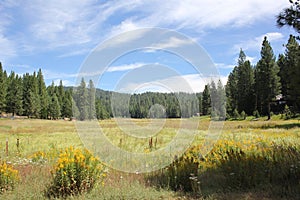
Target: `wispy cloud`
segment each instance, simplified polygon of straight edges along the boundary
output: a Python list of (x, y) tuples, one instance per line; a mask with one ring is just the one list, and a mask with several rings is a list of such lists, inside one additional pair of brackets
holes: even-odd
[(169, 38), (165, 41), (163, 41), (160, 43), (153, 44), (153, 48), (162, 49), (174, 48), (179, 47), (186, 45), (192, 44), (191, 43), (192, 41), (191, 40), (183, 39), (175, 37), (171, 37)]
[(61, 80), (63, 82), (61, 83), (65, 86), (74, 86), (75, 85), (73, 81), (68, 80), (56, 79), (57, 80), (53, 80), (54, 85), (58, 86), (60, 83)]
[(232, 69), (236, 66), (235, 65), (222, 63), (221, 63), (215, 63), (215, 66), (219, 69)]
[(273, 42), (280, 41), (284, 39), (284, 35), (282, 33), (276, 32), (270, 32), (256, 37), (250, 40), (245, 41), (235, 45), (234, 46), (232, 51), (234, 52), (238, 52), (240, 49), (241, 48), (244, 50), (255, 50), (260, 49), (262, 42), (265, 36), (266, 36), (269, 42)]
[[(221, 0), (211, 1), (202, 0), (196, 1), (192, 0), (178, 1), (176, 0), (164, 1), (155, 0), (151, 1), (133, 0), (123, 1), (110, 1), (104, 2), (92, 0), (82, 0), (64, 1), (58, 0), (46, 1), (32, 0), (30, 4), (23, 1), (17, 1), (5, 0), (0, 3), (0, 33), (1, 57), (9, 57), (14, 56), (22, 51), (32, 51), (37, 52), (63, 48), (65, 53), (62, 57), (77, 55), (82, 48), (90, 48), (107, 38), (122, 32), (142, 27), (154, 27), (170, 28), (178, 30), (182, 30), (186, 29), (198, 32), (209, 29), (228, 26), (242, 27), (247, 26), (257, 20), (263, 19), (267, 16), (272, 16), (288, 5), (288, 1), (284, 0), (277, 0), (275, 4), (273, 0), (244, 0), (246, 1), (232, 0), (225, 1)], [(16, 13), (21, 14), (22, 20), (16, 21)], [(173, 45), (180, 43), (176, 38), (172, 38)], [(8, 27), (12, 28), (14, 31), (8, 33)], [(275, 39), (278, 35), (269, 35)]]
[(145, 66), (143, 65), (148, 65), (145, 63), (134, 63), (132, 64), (128, 64), (116, 66), (112, 66), (107, 69), (107, 72), (111, 72), (126, 71), (139, 68)]
[[(122, 86), (119, 91), (123, 92), (132, 93), (139, 93), (147, 91), (164, 92), (189, 92), (187, 93), (203, 92), (205, 85), (211, 82), (212, 78), (212, 77), (202, 77), (201, 75), (197, 74), (188, 74), (186, 75), (176, 76), (172, 76), (164, 79), (156, 80), (140, 83), (131, 82), (126, 84)], [(223, 85), (227, 83), (227, 76), (222, 76), (218, 77), (221, 81)], [(213, 78), (215, 80), (216, 77)]]

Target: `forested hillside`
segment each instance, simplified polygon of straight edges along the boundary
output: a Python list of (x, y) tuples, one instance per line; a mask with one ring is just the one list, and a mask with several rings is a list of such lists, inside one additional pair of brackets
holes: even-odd
[(199, 115), (211, 115), (214, 119), (237, 118), (253, 115), (257, 117), (262, 116), (266, 116), (271, 117), (272, 112), (277, 113), (284, 113), (287, 118), (292, 117), (300, 112), (300, 53), (299, 44), (295, 36), (291, 35), (285, 47), (285, 52), (276, 59), (270, 43), (266, 36), (262, 42), (261, 53), (261, 57), (255, 66), (247, 58), (245, 53), (241, 48), (237, 64), (229, 75), (227, 84), (224, 88), (221, 82), (212, 82), (206, 85), (202, 93), (192, 94), (182, 92), (178, 93), (168, 93), (148, 92), (140, 94), (124, 94), (96, 89), (93, 82), (89, 81), (87, 85), (83, 78), (80, 85), (76, 88), (63, 86), (62, 82), (57, 86), (53, 83), (47, 87), (41, 70), (32, 74), (27, 73), (22, 76), (14, 73), (13, 71), (8, 74), (2, 67), (0, 62), (0, 111), (4, 116), (9, 113), (13, 116), (27, 116), (31, 118), (52, 119), (77, 117), (79, 120), (92, 119), (104, 119), (114, 117), (151, 118), (149, 117), (160, 118), (164, 117), (173, 118), (186, 118)]

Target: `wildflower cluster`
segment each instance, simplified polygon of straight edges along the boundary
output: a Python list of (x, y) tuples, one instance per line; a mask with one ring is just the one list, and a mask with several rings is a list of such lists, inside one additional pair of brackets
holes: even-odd
[(34, 153), (33, 154), (28, 156), (28, 160), (29, 159), (31, 163), (43, 164), (49, 162), (47, 163), (52, 163), (56, 160), (60, 153), (60, 149), (52, 147), (47, 151), (38, 151)]
[(60, 196), (65, 197), (71, 195), (75, 195), (90, 191), (94, 186), (97, 182), (102, 181), (106, 175), (104, 166), (100, 163), (99, 159), (93, 156), (91, 152), (86, 149), (83, 150), (79, 149), (75, 149), (72, 147), (70, 147), (61, 152), (52, 172), (53, 176), (53, 182), (46, 192), (47, 196), (60, 197)]
[(172, 164), (160, 171), (150, 177), (150, 181), (154, 181), (162, 186), (165, 186), (175, 190), (181, 189), (185, 191), (197, 192), (201, 192), (201, 187), (206, 187), (210, 185), (224, 189), (247, 189), (257, 187), (263, 185), (267, 185), (285, 188), (289, 190), (300, 188), (300, 148), (299, 144), (277, 140), (270, 141), (266, 140), (262, 137), (254, 137), (250, 139), (234, 138), (221, 138), (212, 148), (208, 155), (202, 156), (200, 152), (203, 147), (201, 144), (190, 147), (182, 157), (176, 159)]
[(13, 168), (12, 166), (7, 164), (6, 162), (0, 161), (0, 193), (1, 193), (8, 190), (13, 190), (15, 185), (20, 179), (18, 171), (14, 169)]

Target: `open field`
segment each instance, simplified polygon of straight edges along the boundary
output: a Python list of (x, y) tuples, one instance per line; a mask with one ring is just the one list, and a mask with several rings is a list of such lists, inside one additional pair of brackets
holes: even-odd
[[(208, 118), (201, 118), (198, 127), (195, 131), (196, 135), (191, 149), (181, 158), (167, 168), (159, 171), (146, 174), (135, 174), (120, 172), (108, 168), (108, 173), (104, 186), (98, 185), (90, 193), (75, 197), (70, 199), (175, 199), (191, 198), (222, 199), (297, 199), (300, 192), (300, 170), (300, 147), (300, 122), (296, 120), (281, 120), (277, 119), (268, 121), (261, 119), (257, 121), (231, 121), (225, 122), (220, 136), (211, 153), (202, 158), (195, 156), (203, 144), (210, 122)], [(84, 148), (77, 131), (74, 122), (66, 121), (30, 120), (26, 119), (16, 120), (0, 119), (0, 158), (13, 165), (15, 169), (19, 170), (21, 180), (13, 191), (8, 191), (0, 195), (0, 199), (45, 199), (44, 191), (51, 179), (50, 169), (56, 160), (60, 150), (70, 146), (77, 148)], [(104, 133), (114, 145), (131, 152), (148, 153), (166, 146), (174, 137), (182, 124), (181, 119), (167, 119), (163, 126), (153, 138), (154, 144), (150, 147), (148, 138), (135, 138), (124, 134), (114, 119), (99, 122)], [(141, 119), (130, 121), (142, 128), (152, 123), (150, 120)], [(32, 161), (36, 152), (45, 152), (45, 160)], [(189, 132), (189, 126), (182, 128)], [(8, 140), (8, 153), (5, 147)], [(198, 119), (190, 119), (187, 121), (195, 121)], [(17, 138), (20, 142), (17, 148)], [(296, 187), (289, 187), (292, 183)], [(228, 187), (224, 188), (224, 182)], [(281, 187), (281, 183), (287, 187)], [(278, 188), (273, 186), (278, 184)]]

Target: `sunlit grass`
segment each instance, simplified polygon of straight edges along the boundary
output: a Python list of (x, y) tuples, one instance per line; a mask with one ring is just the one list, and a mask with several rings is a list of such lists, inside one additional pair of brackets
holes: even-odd
[[(14, 191), (3, 194), (4, 199), (44, 199), (43, 192), (50, 179), (49, 168), (50, 170), (50, 163), (30, 163), (30, 156), (39, 151), (44, 152), (58, 151), (67, 147), (83, 148), (83, 145), (77, 132), (75, 122), (59, 120), (55, 121), (46, 120), (24, 119), (0, 119), (0, 155), (1, 159), (14, 164), (16, 168), (20, 170), (21, 178), (21, 183), (17, 185)], [(220, 144), (224, 141), (234, 141), (243, 147), (251, 148), (251, 145), (258, 147), (271, 142), (279, 145), (292, 146), (296, 144), (300, 144), (300, 124), (298, 120), (280, 120), (280, 117), (274, 117), (269, 122), (262, 118), (254, 121), (251, 117), (244, 121), (226, 121), (222, 129), (218, 142)], [(174, 138), (178, 130), (193, 131), (193, 126), (189, 126), (189, 123), (199, 122), (195, 132), (196, 133), (194, 141), (191, 145), (200, 145), (205, 141), (207, 130), (210, 124), (210, 119), (207, 117), (184, 119), (167, 119), (160, 129), (153, 125), (156, 131), (152, 137), (154, 143), (152, 149), (149, 149), (149, 138), (137, 137), (130, 136), (124, 132), (115, 119), (98, 121), (100, 126), (104, 134), (112, 144), (130, 152), (144, 152), (155, 151), (168, 145)], [(102, 188), (97, 188), (83, 197), (77, 197), (74, 199), (92, 199), (100, 196), (113, 199), (157, 199), (161, 196), (164, 199), (176, 199), (176, 193), (163, 189), (159, 191), (153, 188), (149, 188), (147, 182), (143, 181), (145, 175), (139, 175), (139, 182), (130, 176), (126, 176), (121, 172), (110, 171), (108, 174), (108, 183)], [(151, 125), (151, 120), (147, 119), (130, 119), (129, 122), (142, 129)], [(8, 142), (8, 157), (6, 150), (6, 139)], [(146, 194), (144, 195), (137, 195), (138, 192)], [(17, 139), (19, 139), (19, 147), (17, 147)], [(131, 124), (127, 124), (129, 128)], [(123, 176), (122, 180), (119, 176)]]

